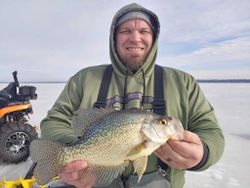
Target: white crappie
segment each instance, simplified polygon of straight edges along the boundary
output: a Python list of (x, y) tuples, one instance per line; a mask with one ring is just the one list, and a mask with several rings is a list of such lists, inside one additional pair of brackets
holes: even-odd
[(155, 150), (163, 144), (169, 139), (182, 139), (184, 130), (179, 120), (173, 117), (163, 116), (137, 109), (133, 109), (121, 111), (117, 111), (113, 109), (96, 109), (84, 110), (80, 109), (73, 114), (72, 126), (77, 134), (81, 133), (82, 137), (80, 140), (71, 146), (66, 146), (62, 144), (49, 141), (40, 140), (36, 140), (31, 143), (30, 150), (30, 155), (32, 160), (37, 163), (34, 174), (37, 180), (38, 184), (46, 184), (63, 169), (63, 166), (73, 160), (83, 159), (87, 161), (89, 165), (82, 174), (86, 175), (90, 173), (96, 175), (97, 185), (105, 185), (110, 183), (124, 171), (129, 161), (132, 161), (134, 168), (138, 175), (140, 180), (146, 168), (148, 156)]

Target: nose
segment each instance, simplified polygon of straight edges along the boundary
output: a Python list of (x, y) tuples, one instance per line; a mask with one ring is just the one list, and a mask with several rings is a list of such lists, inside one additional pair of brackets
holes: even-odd
[(130, 36), (131, 43), (132, 42), (140, 42), (141, 40), (141, 36), (139, 32), (137, 31), (133, 31)]

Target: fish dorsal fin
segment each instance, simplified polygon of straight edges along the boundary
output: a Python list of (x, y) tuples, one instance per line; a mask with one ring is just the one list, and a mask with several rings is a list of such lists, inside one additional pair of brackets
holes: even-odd
[(76, 111), (75, 111), (72, 117), (72, 126), (75, 133), (78, 137), (82, 137), (89, 128), (96, 122), (107, 115), (116, 111), (115, 109), (111, 108), (103, 108), (85, 109), (80, 108)]
[(96, 178), (96, 182), (95, 186), (106, 186), (110, 184), (116, 178), (121, 175), (125, 168), (129, 163), (127, 162), (124, 163), (118, 166), (97, 166), (99, 165), (91, 166), (91, 165), (86, 168), (82, 171), (80, 173), (80, 177), (85, 178), (91, 175), (94, 175)]

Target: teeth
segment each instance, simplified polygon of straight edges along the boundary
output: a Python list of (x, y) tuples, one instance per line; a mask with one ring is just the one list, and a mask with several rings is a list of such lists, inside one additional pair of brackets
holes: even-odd
[(128, 47), (127, 49), (132, 51), (136, 51), (143, 50), (143, 48), (137, 47)]

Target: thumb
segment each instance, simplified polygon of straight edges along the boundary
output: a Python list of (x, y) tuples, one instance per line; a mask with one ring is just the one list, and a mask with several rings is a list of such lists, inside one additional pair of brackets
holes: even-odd
[(188, 143), (199, 144), (201, 143), (201, 141), (198, 135), (190, 131), (185, 130), (184, 133), (183, 140), (181, 140)]

